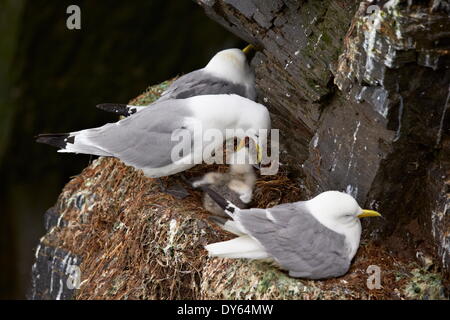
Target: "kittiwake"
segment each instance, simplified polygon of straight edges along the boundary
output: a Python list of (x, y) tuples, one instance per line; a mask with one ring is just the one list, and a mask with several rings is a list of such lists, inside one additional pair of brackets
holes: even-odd
[[(214, 157), (211, 153), (205, 153), (205, 147), (209, 150), (217, 150), (222, 147), (225, 140), (234, 138), (243, 139), (247, 137), (255, 141), (257, 150), (265, 147), (264, 142), (258, 136), (261, 129), (270, 130), (270, 116), (267, 108), (263, 105), (237, 95), (221, 94), (223, 95), (204, 95), (183, 99), (174, 99), (157, 102), (150, 107), (114, 123), (110, 123), (100, 127), (62, 134), (42, 134), (37, 137), (37, 142), (52, 145), (61, 148), (57, 152), (78, 153), (116, 157), (126, 164), (142, 170), (146, 176), (155, 178), (174, 174), (188, 169), (203, 161), (207, 162)], [(216, 139), (212, 139), (211, 133), (218, 134)], [(235, 135), (229, 138), (229, 132)]]
[(278, 205), (267, 209), (240, 209), (208, 187), (202, 187), (225, 211), (233, 219), (220, 222), (222, 228), (239, 236), (231, 240), (210, 244), (205, 247), (211, 256), (231, 258), (266, 259), (272, 260), (283, 269), (288, 270), (290, 276), (294, 277), (312, 279), (322, 279), (342, 276), (349, 270), (350, 264), (359, 246), (361, 231), (360, 217), (381, 216), (378, 212), (370, 210), (363, 210), (352, 196), (338, 191), (325, 191), (309, 201), (302, 201)]
[[(242, 50), (235, 48), (223, 50), (217, 53), (204, 68), (189, 73), (182, 76), (176, 80), (165, 90), (157, 101), (162, 101), (172, 99), (182, 99), (200, 95), (219, 94), (236, 94), (247, 98), (254, 101), (256, 99), (255, 78), (254, 74), (247, 61), (247, 57), (254, 47), (250, 45)], [(146, 106), (138, 106), (123, 104), (111, 103), (97, 104), (97, 108), (120, 115), (128, 116), (146, 108)]]
[[(202, 178), (197, 180), (192, 183), (192, 186), (196, 188), (205, 185), (212, 189), (241, 209), (248, 208), (251, 201), (256, 180), (256, 176), (253, 167), (250, 163), (256, 162), (250, 156), (251, 152), (245, 147), (232, 154), (230, 165), (228, 172), (207, 172)], [(203, 195), (203, 205), (205, 209), (213, 214), (224, 217), (228, 217), (222, 208), (206, 193)], [(243, 160), (238, 159), (242, 155)]]

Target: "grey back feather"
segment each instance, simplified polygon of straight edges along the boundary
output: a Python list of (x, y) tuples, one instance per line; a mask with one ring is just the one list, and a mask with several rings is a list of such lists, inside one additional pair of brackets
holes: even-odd
[(184, 104), (183, 100), (171, 100), (158, 103), (116, 123), (111, 123), (99, 128), (85, 130), (83, 131), (94, 144), (107, 152), (112, 156), (119, 158), (127, 164), (140, 168), (148, 167), (155, 168), (163, 167), (172, 163), (171, 156), (171, 151), (178, 141), (171, 141), (172, 133), (177, 130), (181, 130), (185, 129), (190, 130), (192, 135), (193, 129), (185, 123), (185, 118), (191, 116), (191, 112)]
[[(302, 202), (279, 205), (269, 209), (253, 209), (243, 210), (238, 213), (236, 218), (254, 238), (256, 238), (267, 251), (284, 269), (289, 270), (289, 276), (313, 279), (320, 279), (341, 276), (349, 270), (350, 262), (344, 236), (333, 231), (324, 226), (310, 214)], [(267, 217), (267, 213), (271, 213), (271, 218)]]
[(158, 100), (158, 101), (162, 101), (170, 99), (183, 99), (199, 95), (220, 94), (236, 94), (247, 98), (251, 100), (256, 100), (256, 92), (254, 88), (248, 89), (243, 84), (236, 84), (211, 75), (202, 70), (196, 70), (181, 77), (174, 81)]

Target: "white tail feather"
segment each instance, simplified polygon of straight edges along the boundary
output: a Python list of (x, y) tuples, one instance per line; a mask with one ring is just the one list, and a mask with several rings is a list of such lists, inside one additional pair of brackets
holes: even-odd
[(101, 148), (90, 141), (88, 137), (90, 129), (80, 131), (71, 133), (69, 137), (74, 137), (74, 143), (67, 143), (66, 148), (58, 150), (58, 152), (65, 153), (76, 153), (89, 154), (101, 156), (111, 156), (111, 154)]
[(240, 236), (240, 237), (227, 241), (215, 243), (205, 246), (205, 248), (209, 253), (210, 256), (218, 257), (235, 258), (262, 259), (270, 258), (269, 256), (262, 246), (255, 240), (248, 236)]
[(240, 224), (235, 221), (229, 220), (228, 220), (222, 225), (220, 225), (222, 229), (229, 232), (239, 236), (243, 236), (247, 234), (246, 233), (240, 226)]

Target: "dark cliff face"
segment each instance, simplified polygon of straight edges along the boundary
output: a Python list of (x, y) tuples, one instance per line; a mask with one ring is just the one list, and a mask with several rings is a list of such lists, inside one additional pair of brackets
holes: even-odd
[[(367, 189), (363, 199), (385, 213), (387, 220), (383, 223), (373, 223), (373, 229), (382, 231), (384, 236), (388, 236), (395, 250), (412, 254), (416, 251), (427, 251), (434, 243), (442, 264), (448, 270), (450, 264), (449, 255), (450, 251), (448, 233), (450, 222), (448, 215), (448, 180), (450, 172), (448, 153), (449, 125), (448, 105), (450, 93), (450, 51), (448, 40), (450, 36), (450, 23), (448, 7), (443, 6), (444, 2), (436, 1), (430, 6), (422, 6), (413, 2), (409, 5), (401, 1), (391, 1), (372, 17), (363, 14), (371, 4), (363, 2), (348, 34), (343, 54), (340, 58), (335, 80), (336, 85), (344, 92), (352, 103), (356, 102), (378, 112), (382, 117), (374, 120), (381, 125), (383, 130), (392, 134), (391, 138), (378, 144), (385, 145), (384, 156), (376, 162), (379, 167), (374, 172), (373, 179), (362, 183)], [(372, 159), (369, 153), (365, 158)]]
[(330, 189), (344, 190), (352, 194), (367, 207), (381, 211), (387, 219), (369, 224), (369, 233), (376, 236), (396, 252), (411, 256), (422, 254), (434, 254), (439, 264), (449, 270), (449, 226), (449, 121), (450, 49), (448, 40), (450, 36), (449, 6), (447, 1), (432, 1), (428, 3), (417, 1), (258, 1), (211, 0), (198, 2), (209, 16), (242, 38), (259, 46), (262, 51), (252, 60), (257, 74), (260, 101), (268, 105), (274, 119), (274, 126), (281, 130), (280, 142), (284, 149), (284, 161), (302, 178), (301, 182), (311, 194)]
[(332, 72), (342, 48), (342, 41), (347, 31), (356, 8), (356, 1), (238, 1), (197, 1), (205, 10), (206, 14), (240, 37), (258, 46), (261, 50), (252, 61), (257, 77), (258, 96), (260, 101), (269, 106), (276, 127), (281, 130), (282, 137), (280, 141), (288, 152), (285, 156), (296, 171), (301, 171), (301, 165), (308, 157), (308, 146), (319, 125), (320, 114), (335, 89), (332, 84), (333, 78)]

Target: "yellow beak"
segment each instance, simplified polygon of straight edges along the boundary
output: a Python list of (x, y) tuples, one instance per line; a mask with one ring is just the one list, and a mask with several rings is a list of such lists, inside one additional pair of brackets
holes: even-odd
[(382, 215), (376, 211), (364, 209), (362, 213), (357, 216), (358, 218), (369, 217), (382, 217)]
[(251, 52), (255, 50), (255, 47), (251, 44), (248, 45), (243, 49), (242, 50), (247, 57)]
[[(255, 142), (257, 154), (257, 162), (258, 164), (261, 163), (262, 159), (262, 149), (259, 145), (259, 144)], [(241, 140), (237, 147), (236, 151), (238, 151), (245, 147), (245, 139), (246, 138), (242, 139)]]

